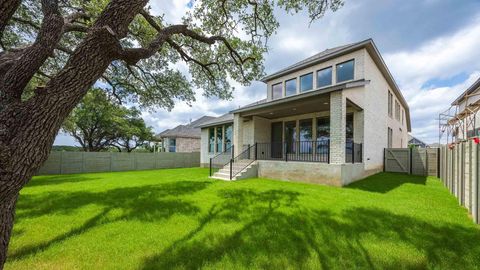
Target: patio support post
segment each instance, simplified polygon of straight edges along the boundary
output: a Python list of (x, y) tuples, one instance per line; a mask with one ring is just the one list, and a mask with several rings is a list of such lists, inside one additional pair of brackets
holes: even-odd
[(234, 156), (238, 156), (242, 151), (243, 145), (244, 145), (243, 138), (243, 117), (241, 117), (239, 113), (235, 113), (237, 114), (234, 114), (233, 136), (233, 145), (237, 146), (234, 149)]
[(338, 91), (330, 93), (330, 164), (345, 164), (346, 144), (346, 99), (342, 91)]

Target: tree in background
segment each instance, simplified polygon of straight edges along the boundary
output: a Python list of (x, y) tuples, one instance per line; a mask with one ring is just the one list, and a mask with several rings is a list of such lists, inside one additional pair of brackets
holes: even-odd
[(137, 109), (133, 108), (128, 110), (119, 128), (117, 138), (113, 141), (111, 145), (117, 148), (120, 152), (124, 151), (131, 152), (139, 147), (144, 147), (153, 139), (154, 135), (151, 127), (147, 127), (144, 120), (141, 118), (140, 113)]
[[(230, 99), (232, 93), (231, 80), (246, 85), (264, 75), (263, 68), (263, 55), (267, 50), (267, 39), (278, 29), (278, 23), (274, 15), (275, 6), (294, 14), (305, 8), (312, 21), (321, 17), (329, 9), (335, 10), (342, 5), (342, 0), (194, 0), (180, 23), (170, 23), (163, 14), (152, 16), (147, 6), (149, 0), (0, 0), (0, 268), (4, 264), (13, 223), (15, 208), (19, 192), (37, 171), (47, 158), (57, 133), (70, 113), (97, 81), (102, 80), (109, 95), (121, 101), (136, 103), (142, 107), (171, 109), (175, 102), (193, 102), (195, 97), (193, 89), (203, 89), (204, 95)], [(187, 78), (177, 67), (181, 60), (188, 65), (191, 80)]]
[(72, 112), (62, 126), (62, 130), (72, 136), (82, 147), (84, 151), (93, 152), (104, 151), (113, 146), (121, 152), (123, 150), (130, 152), (140, 146), (153, 137), (153, 133), (150, 127), (147, 127), (138, 110), (134, 108), (130, 109), (114, 103), (106, 94), (102, 89), (95, 88), (88, 92), (81, 102)]

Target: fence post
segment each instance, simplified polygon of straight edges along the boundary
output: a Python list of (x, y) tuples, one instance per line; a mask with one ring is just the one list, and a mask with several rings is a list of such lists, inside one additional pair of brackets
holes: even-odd
[(232, 180), (232, 169), (233, 159), (231, 159), (230, 162), (230, 180)]
[(258, 147), (258, 143), (256, 141), (255, 144), (255, 157), (254, 155), (255, 159), (253, 160), (257, 160), (258, 154), (257, 153), (258, 149), (257, 151)]
[(355, 162), (355, 144), (356, 143), (352, 142), (352, 164), (356, 163)]
[(212, 174), (212, 158), (210, 158), (209, 161), (209, 175), (211, 178)]
[(383, 161), (384, 159), (383, 166), (383, 172), (387, 171), (386, 170), (386, 161), (387, 163), (386, 156), (386, 148), (384, 148), (383, 155)]

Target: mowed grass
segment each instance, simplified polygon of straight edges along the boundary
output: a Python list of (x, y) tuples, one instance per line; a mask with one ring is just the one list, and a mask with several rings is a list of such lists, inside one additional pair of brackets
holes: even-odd
[(6, 269), (296, 269), (480, 269), (480, 229), (468, 217), (467, 211), (461, 207), (437, 179), (396, 174), (382, 173), (343, 188), (260, 179), (226, 182), (207, 179), (207, 169), (194, 168), (166, 170), (35, 177), (21, 193)]

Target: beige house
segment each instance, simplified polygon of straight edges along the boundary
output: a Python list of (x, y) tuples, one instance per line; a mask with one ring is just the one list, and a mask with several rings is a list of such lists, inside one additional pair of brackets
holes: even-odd
[(197, 126), (216, 118), (209, 116), (204, 116), (188, 124), (174, 127), (176, 128), (168, 129), (156, 135), (157, 139), (162, 142), (162, 152), (200, 152), (201, 136), (201, 130)]
[(199, 125), (202, 129), (201, 142), (201, 165), (211, 167), (213, 177), (232, 180), (255, 176), (268, 178), (342, 186), (382, 170), (384, 147), (407, 147), (410, 128), (409, 108), (373, 41), (369, 39), (360, 42), (326, 50), (291, 66), (267, 76), (262, 81), (267, 85), (266, 98)]

